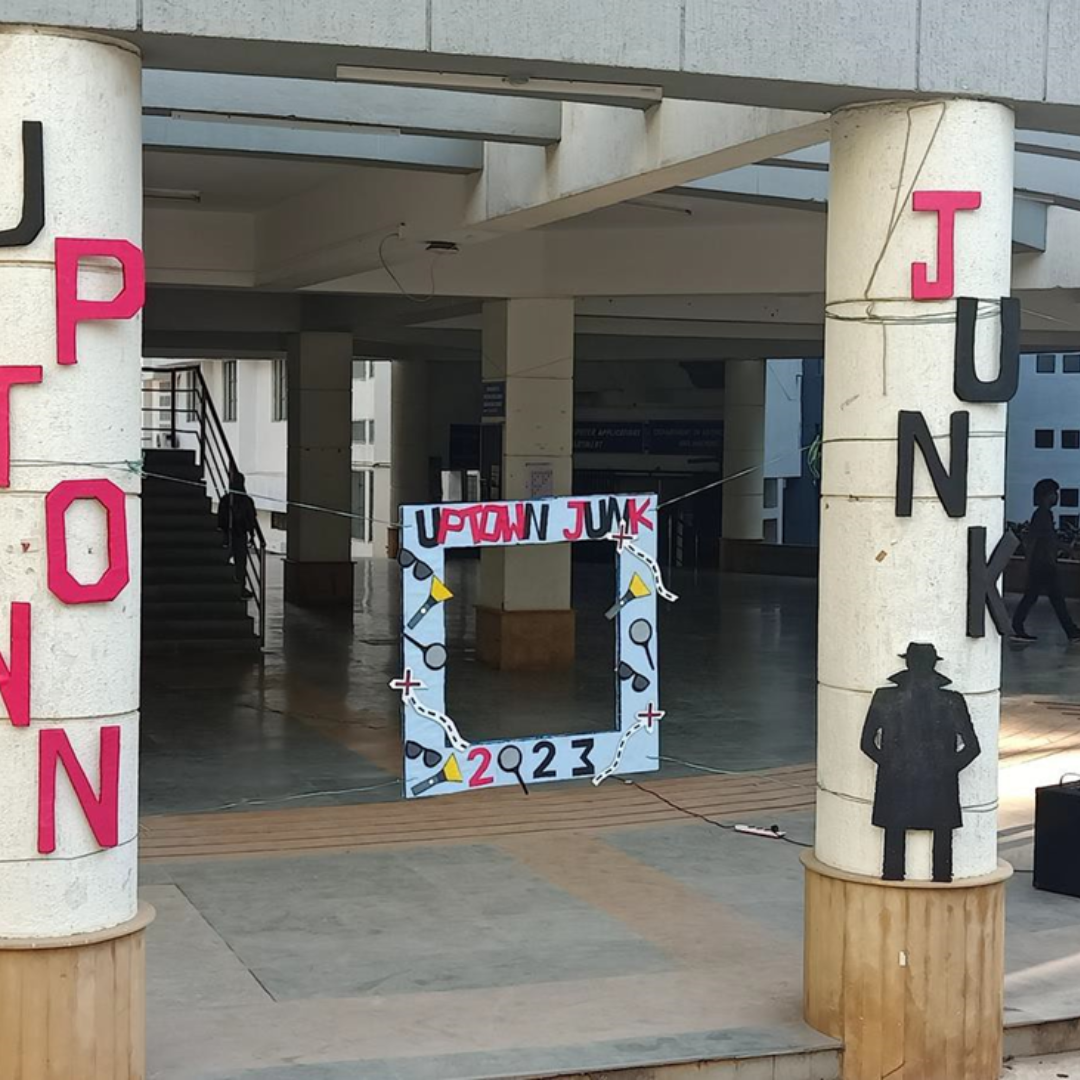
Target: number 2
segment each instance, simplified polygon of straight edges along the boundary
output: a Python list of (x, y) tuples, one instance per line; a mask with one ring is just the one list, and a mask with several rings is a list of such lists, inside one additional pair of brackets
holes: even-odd
[(574, 739), (571, 744), (572, 748), (579, 750), (581, 765), (573, 768), (572, 775), (576, 777), (595, 775), (595, 767), (589, 756), (595, 745), (595, 740), (591, 738)]
[(468, 755), (468, 760), (471, 761), (478, 757), (481, 759), (479, 766), (469, 780), (468, 787), (473, 788), (485, 786), (495, 783), (494, 778), (486, 775), (491, 764), (492, 754), (487, 748), (480, 746), (472, 749)]
[(556, 747), (552, 742), (544, 740), (534, 744), (533, 753), (545, 755), (534, 771), (533, 779), (546, 779), (553, 778), (557, 775), (554, 769), (549, 768), (556, 754)]

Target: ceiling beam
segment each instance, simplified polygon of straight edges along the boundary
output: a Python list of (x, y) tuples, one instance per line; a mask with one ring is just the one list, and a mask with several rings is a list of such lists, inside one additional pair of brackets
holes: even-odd
[(558, 142), (561, 128), (561, 110), (559, 102), (392, 86), (162, 70), (143, 71), (143, 111), (166, 116), (177, 113), (229, 117), (246, 117), (290, 123), (346, 125), (390, 128), (405, 134), (513, 142), (544, 146)]
[(258, 124), (145, 116), (143, 120), (143, 138), (146, 149), (228, 155), (245, 154), (306, 160), (326, 160), (389, 167), (459, 173), (480, 171), (483, 164), (483, 145), (465, 140), (406, 135), (376, 134), (347, 131), (319, 131)]

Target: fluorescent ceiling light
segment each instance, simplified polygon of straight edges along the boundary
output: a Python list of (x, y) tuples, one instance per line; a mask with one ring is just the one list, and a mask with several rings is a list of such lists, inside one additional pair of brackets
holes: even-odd
[(177, 201), (202, 202), (202, 191), (188, 189), (144, 188), (144, 197), (148, 199), (155, 199)]
[(337, 65), (336, 75), (339, 80), (373, 84), (381, 84), (522, 97), (535, 97), (640, 109), (647, 109), (663, 101), (663, 91), (660, 86), (511, 76), (472, 74)]
[(271, 117), (233, 113), (202, 112), (186, 110), (171, 110), (166, 115), (173, 119), (189, 122), (231, 124), (242, 125), (246, 127), (261, 126), (294, 130), (304, 130), (342, 132), (353, 134), (370, 134), (384, 136), (397, 136), (401, 134), (400, 129), (343, 121), (324, 121), (308, 120), (285, 117)]

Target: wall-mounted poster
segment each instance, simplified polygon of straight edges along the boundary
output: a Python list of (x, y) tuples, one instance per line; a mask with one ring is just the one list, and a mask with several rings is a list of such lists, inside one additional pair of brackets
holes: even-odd
[[(601, 495), (484, 503), (411, 506), (402, 508), (403, 634), (403, 672), (391, 685), (402, 697), (405, 795), (414, 798), (512, 784), (527, 792), (531, 784), (585, 778), (596, 784), (615, 774), (655, 771), (659, 766), (659, 685), (656, 598), (672, 601), (677, 598), (665, 587), (657, 560), (656, 495)], [(444, 705), (447, 656), (444, 610), (456, 600), (445, 578), (445, 554), (448, 549), (576, 542), (589, 540), (612, 542), (616, 555), (612, 602), (605, 616), (615, 624), (615, 657), (596, 657), (596, 664), (613, 662), (616, 686), (615, 714), (611, 728), (595, 732), (467, 742)]]

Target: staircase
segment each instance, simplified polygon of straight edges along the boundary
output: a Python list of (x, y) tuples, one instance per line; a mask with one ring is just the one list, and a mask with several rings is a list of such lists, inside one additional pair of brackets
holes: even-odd
[(143, 566), (142, 645), (144, 654), (200, 650), (219, 652), (257, 652), (261, 641), (232, 567), (207, 496), (202, 467), (197, 462), (196, 451), (177, 449), (144, 449), (143, 509)]

